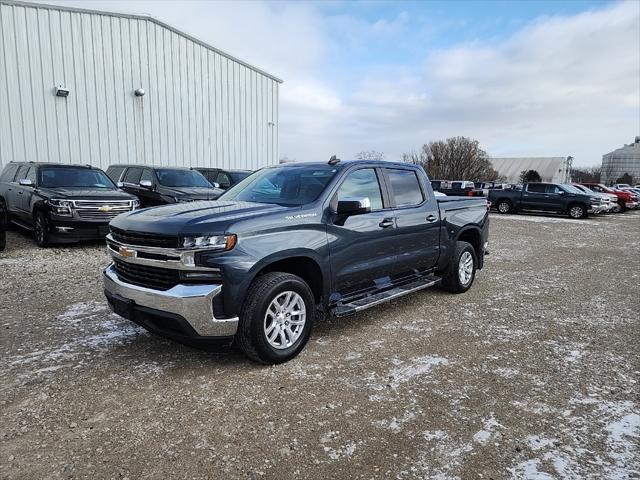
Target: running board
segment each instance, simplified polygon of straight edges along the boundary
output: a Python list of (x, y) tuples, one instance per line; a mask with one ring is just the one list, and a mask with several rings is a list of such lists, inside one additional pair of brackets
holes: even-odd
[(345, 304), (339, 303), (333, 310), (333, 315), (337, 317), (347, 316), (372, 307), (417, 291), (440, 284), (442, 279), (438, 277), (430, 275), (400, 286), (390, 288), (390, 289), (368, 295)]

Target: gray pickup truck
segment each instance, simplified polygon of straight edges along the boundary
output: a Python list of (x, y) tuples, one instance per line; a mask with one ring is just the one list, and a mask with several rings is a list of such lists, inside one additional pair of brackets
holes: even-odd
[(471, 287), (477, 270), (482, 268), (488, 241), (488, 203), (485, 198), (459, 197), (436, 197), (422, 168), (410, 164), (366, 161), (342, 162), (334, 158), (327, 163), (296, 163), (260, 169), (226, 192), (218, 200), (169, 205), (120, 215), (111, 222), (107, 244), (114, 261), (104, 272), (105, 294), (112, 310), (152, 331), (188, 344), (215, 341), (236, 342), (251, 359), (264, 363), (281, 363), (294, 357), (304, 348), (318, 315), (346, 316), (381, 303), (438, 284), (450, 292), (463, 293)]

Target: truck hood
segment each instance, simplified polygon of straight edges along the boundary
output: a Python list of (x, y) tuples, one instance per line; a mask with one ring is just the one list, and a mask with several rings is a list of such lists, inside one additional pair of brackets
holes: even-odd
[(187, 235), (220, 234), (228, 232), (229, 226), (238, 221), (256, 217), (260, 217), (279, 212), (290, 212), (293, 208), (276, 205), (248, 202), (224, 201), (198, 201), (189, 203), (180, 203), (134, 211), (130, 213), (119, 215), (109, 224), (113, 227), (128, 231), (159, 234), (174, 236)]
[(224, 191), (219, 189), (204, 187), (164, 187), (166, 194), (175, 196), (181, 199), (190, 200), (213, 200), (219, 197)]
[(60, 187), (56, 188), (40, 188), (39, 190), (52, 198), (56, 198), (72, 200), (78, 200), (82, 199), (93, 200), (133, 200), (137, 197), (122, 191), (118, 190), (93, 189), (85, 188), (77, 188)]

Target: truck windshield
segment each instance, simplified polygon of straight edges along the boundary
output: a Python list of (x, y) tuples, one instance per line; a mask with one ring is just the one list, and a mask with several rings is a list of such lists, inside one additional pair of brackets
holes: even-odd
[(212, 186), (202, 174), (196, 171), (191, 170), (173, 169), (158, 169), (156, 171), (159, 183), (164, 186), (169, 187), (198, 187), (213, 188)]
[(298, 206), (307, 204), (316, 200), (337, 172), (336, 168), (329, 166), (314, 166), (300, 165), (298, 166), (286, 166), (262, 169), (254, 173), (219, 197), (220, 200), (234, 200), (261, 203), (279, 204), (285, 206)]
[(81, 167), (41, 167), (39, 170), (39, 186), (45, 188), (57, 188), (61, 187), (76, 188), (109, 189), (116, 189), (115, 185), (104, 172), (100, 170)]

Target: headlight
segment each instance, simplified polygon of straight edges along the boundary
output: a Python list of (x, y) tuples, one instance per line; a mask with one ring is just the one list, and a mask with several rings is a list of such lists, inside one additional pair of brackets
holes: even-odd
[(132, 203), (132, 210), (138, 209), (140, 206), (140, 201), (138, 200), (133, 200)]
[(51, 199), (46, 201), (46, 202), (51, 208), (52, 213), (61, 216), (72, 216), (71, 209), (73, 205), (72, 201), (68, 200), (60, 199)]
[(175, 202), (178, 203), (187, 203), (192, 201), (191, 199), (183, 197), (174, 197)]
[(184, 248), (193, 249), (205, 249), (225, 251), (233, 249), (236, 243), (237, 239), (236, 235), (222, 235), (218, 236), (206, 236), (184, 237), (182, 244)]

